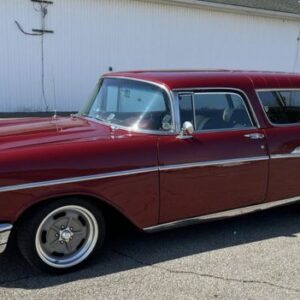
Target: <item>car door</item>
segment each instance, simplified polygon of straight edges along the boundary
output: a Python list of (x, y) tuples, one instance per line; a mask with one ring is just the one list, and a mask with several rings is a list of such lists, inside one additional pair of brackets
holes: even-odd
[(249, 105), (248, 100), (245, 95), (234, 91), (203, 91), (192, 93), (179, 93), (176, 98), (177, 118), (181, 126), (187, 121), (193, 124), (195, 131), (191, 136), (160, 136), (159, 141), (160, 188), (160, 223), (170, 222), (175, 220), (193, 217), (261, 203), (265, 200), (268, 175), (268, 158), (266, 141), (263, 131), (258, 127)]
[(270, 165), (269, 185), (268, 194), (266, 201), (269, 202), (283, 200), (291, 200), (296, 197), (300, 199), (300, 178), (299, 180), (300, 168), (300, 89), (280, 88), (259, 90), (258, 89), (257, 93), (270, 126), (265, 130), (271, 158)]

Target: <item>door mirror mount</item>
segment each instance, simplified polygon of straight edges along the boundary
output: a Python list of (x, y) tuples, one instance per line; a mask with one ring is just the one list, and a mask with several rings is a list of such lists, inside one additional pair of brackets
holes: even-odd
[(193, 136), (194, 131), (194, 127), (192, 123), (188, 121), (187, 121), (183, 123), (183, 125), (182, 129), (180, 133), (177, 137), (179, 139), (189, 139), (193, 137), (192, 134)]

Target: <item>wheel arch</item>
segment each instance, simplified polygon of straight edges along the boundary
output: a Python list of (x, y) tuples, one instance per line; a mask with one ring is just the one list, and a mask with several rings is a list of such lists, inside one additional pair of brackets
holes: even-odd
[(137, 224), (126, 215), (122, 210), (111, 203), (102, 199), (97, 196), (83, 193), (75, 193), (71, 194), (56, 195), (47, 197), (38, 200), (23, 208), (18, 214), (15, 221), (15, 227), (18, 227), (19, 223), (20, 225), (24, 219), (33, 212), (53, 201), (56, 201), (60, 199), (82, 199), (87, 201), (91, 204), (95, 205), (97, 208), (101, 210), (109, 223), (113, 223), (115, 221), (124, 221), (132, 225), (137, 228), (139, 228)]

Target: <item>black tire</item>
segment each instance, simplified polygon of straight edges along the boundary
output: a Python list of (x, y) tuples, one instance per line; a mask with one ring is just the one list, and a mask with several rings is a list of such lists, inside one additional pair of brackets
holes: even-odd
[[(34, 209), (24, 216), (24, 217), (17, 228), (17, 241), (18, 247), (22, 255), (29, 263), (31, 265), (40, 271), (55, 274), (61, 274), (75, 271), (86, 265), (95, 254), (100, 251), (104, 243), (106, 231), (106, 224), (104, 216), (100, 209), (88, 201), (83, 199), (73, 198), (64, 198), (62, 199), (58, 199), (52, 202), (48, 202), (44, 205)], [(39, 237), (37, 237), (38, 231), (40, 234), (40, 228), (44, 223), (46, 218), (52, 213), (68, 207), (80, 208), (92, 216), (93, 216), (95, 230), (89, 229), (81, 230), (86, 232), (91, 231), (94, 233), (94, 239), (92, 244), (86, 253), (86, 257), (82, 256), (82, 261), (69, 266), (54, 266), (42, 256), (38, 249), (41, 249), (40, 244), (43, 248), (43, 239), (47, 239), (48, 235), (53, 234), (54, 231), (51, 226), (46, 233), (46, 238), (44, 238), (44, 231)], [(59, 241), (62, 235), (60, 230), (54, 235), (59, 237), (55, 243), (58, 247), (64, 247), (63, 243), (68, 244), (75, 241)], [(58, 213), (62, 217), (55, 219), (57, 216), (48, 219), (53, 222), (64, 222), (63, 219), (62, 213)], [(82, 246), (86, 243), (86, 245), (91, 238), (84, 240), (83, 236), (83, 245), (78, 245), (79, 249), (75, 250), (79, 253), (80, 249), (88, 246)], [(76, 224), (87, 222), (79, 218), (77, 219), (72, 217), (71, 220), (75, 219)], [(81, 225), (87, 227), (89, 224)], [(99, 233), (97, 238), (95, 232)], [(47, 241), (48, 247), (51, 243)], [(56, 223), (53, 227), (57, 228)], [(65, 245), (67, 249), (70, 246)], [(81, 236), (76, 239), (79, 240)], [(62, 258), (57, 257), (58, 260)], [(43, 238), (39, 238), (41, 235)], [(74, 252), (74, 257), (76, 253)]]

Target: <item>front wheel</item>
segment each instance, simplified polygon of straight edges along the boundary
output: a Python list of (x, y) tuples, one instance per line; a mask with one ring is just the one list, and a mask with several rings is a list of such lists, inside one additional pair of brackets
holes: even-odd
[(78, 199), (65, 199), (58, 200), (32, 212), (22, 223), (18, 230), (18, 243), (20, 251), (28, 262), (35, 267), (43, 271), (54, 273), (63, 273), (71, 271), (80, 267), (98, 250), (103, 246), (105, 234), (105, 221), (102, 213), (99, 208), (86, 201)]

